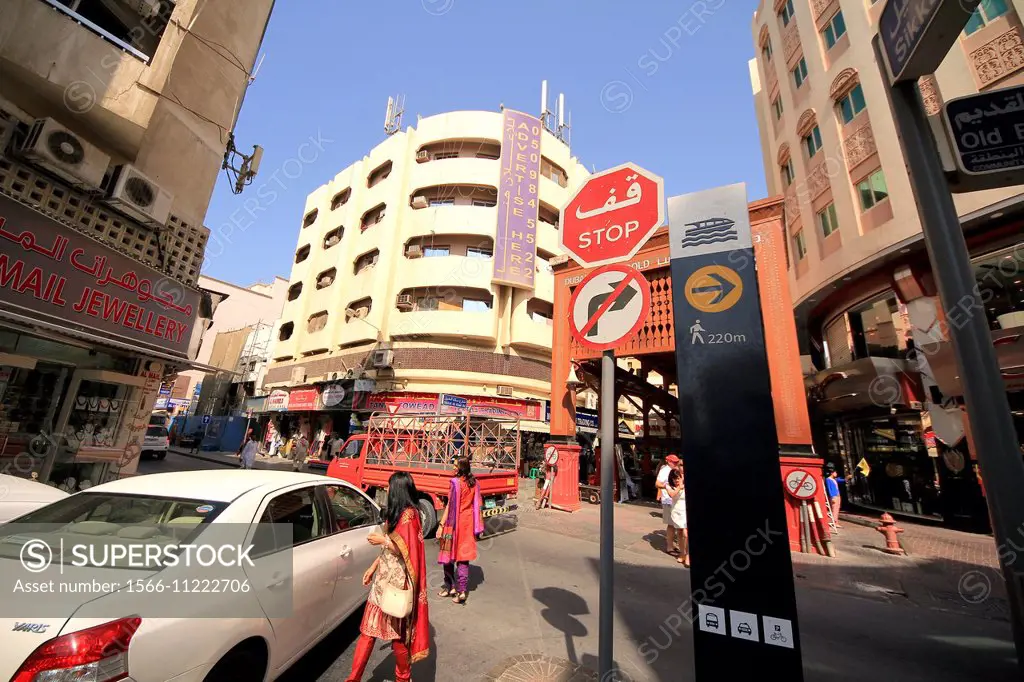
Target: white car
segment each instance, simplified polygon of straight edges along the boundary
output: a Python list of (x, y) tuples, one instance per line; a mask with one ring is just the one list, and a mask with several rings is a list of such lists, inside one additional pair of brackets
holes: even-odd
[(65, 498), (70, 495), (63, 490), (28, 479), (0, 473), (0, 524), (54, 502)]
[[(231, 680), (273, 680), (364, 603), (369, 592), (360, 579), (381, 551), (366, 541), (370, 532), (380, 532), (381, 513), (373, 500), (344, 481), (311, 474), (253, 470), (206, 470), (137, 476), (99, 485), (16, 519), (16, 523), (0, 527), (0, 582), (32, 579), (23, 556), (27, 544), (43, 542), (51, 547), (82, 538), (145, 538), (178, 537), (183, 544), (207, 542), (223, 530), (241, 529), (253, 546), (254, 567), (240, 568), (256, 589), (201, 596), (203, 604), (190, 613), (167, 617), (168, 599), (181, 603), (197, 595), (148, 595), (125, 589), (67, 597), (66, 614), (44, 613), (37, 594), (13, 607), (9, 599), (0, 619), (0, 680), (27, 682), (69, 680), (155, 682), (219, 682)], [(78, 568), (62, 554), (46, 570), (60, 569), (61, 580), (75, 581), (171, 583), (175, 569), (166, 566), (147, 568), (120, 566)], [(63, 524), (49, 535), (28, 534), (27, 523)], [(268, 609), (272, 596), (291, 598), (288, 614)], [(291, 549), (290, 573), (264, 569), (286, 557)], [(266, 526), (268, 522), (293, 524), (289, 526)]]
[(141, 455), (144, 457), (148, 455), (160, 460), (165, 458), (169, 448), (170, 443), (168, 430), (163, 426), (150, 424), (147, 428), (143, 441)]

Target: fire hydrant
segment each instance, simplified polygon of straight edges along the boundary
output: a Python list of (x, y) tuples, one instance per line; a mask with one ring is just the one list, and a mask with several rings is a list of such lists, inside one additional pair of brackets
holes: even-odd
[(886, 547), (882, 550), (888, 553), (898, 555), (904, 555), (905, 551), (900, 545), (897, 535), (905, 530), (897, 526), (895, 521), (889, 513), (883, 513), (880, 519), (880, 523), (876, 530), (884, 535), (886, 542)]

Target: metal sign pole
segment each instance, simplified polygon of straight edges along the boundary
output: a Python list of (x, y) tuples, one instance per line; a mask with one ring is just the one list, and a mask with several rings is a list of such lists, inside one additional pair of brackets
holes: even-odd
[(613, 350), (607, 350), (602, 353), (601, 366), (601, 483), (600, 543), (599, 658), (599, 675), (602, 680), (611, 679), (613, 668), (613, 614), (614, 610), (613, 591), (614, 556), (614, 485), (616, 414), (614, 383), (615, 355)]
[[(983, 473), (994, 536), (998, 547), (1002, 547), (1024, 528), (1024, 467), (985, 311), (970, 264), (970, 257), (957, 213), (915, 81), (895, 83), (891, 89), (891, 100), (897, 133), (901, 141), (912, 188), (920, 216), (924, 238), (945, 316), (961, 382), (976, 455)], [(1015, 553), (998, 552), (1010, 602), (1011, 621), (1019, 665), (1024, 672), (1024, 566), (1017, 565)], [(886, 76), (880, 42), (877, 35), (873, 43), (882, 75)]]

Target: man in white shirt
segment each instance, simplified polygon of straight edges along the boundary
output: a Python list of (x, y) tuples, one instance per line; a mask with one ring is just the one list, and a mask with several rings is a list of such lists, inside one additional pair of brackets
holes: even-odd
[(661, 503), (663, 522), (667, 525), (666, 537), (667, 553), (672, 554), (678, 553), (678, 548), (675, 528), (671, 518), (672, 500), (666, 489), (670, 472), (680, 466), (681, 462), (678, 456), (670, 453), (665, 459), (664, 463), (657, 473), (656, 486)]

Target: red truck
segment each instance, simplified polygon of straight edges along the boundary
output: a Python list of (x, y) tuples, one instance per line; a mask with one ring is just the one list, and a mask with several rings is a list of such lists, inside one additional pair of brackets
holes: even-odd
[(467, 413), (454, 415), (376, 413), (368, 420), (366, 432), (349, 437), (336, 458), (328, 464), (326, 475), (347, 481), (374, 496), (382, 507), (386, 499), (387, 482), (393, 473), (403, 470), (411, 475), (421, 496), (419, 504), (425, 537), (430, 537), (436, 530), (439, 515), (447, 501), (449, 486), (458, 458), (471, 456), (473, 472), (481, 488), (484, 519), (508, 514), (517, 510), (518, 478), (520, 452), (519, 421), (515, 418), (498, 418)]

